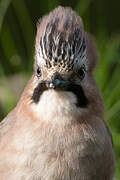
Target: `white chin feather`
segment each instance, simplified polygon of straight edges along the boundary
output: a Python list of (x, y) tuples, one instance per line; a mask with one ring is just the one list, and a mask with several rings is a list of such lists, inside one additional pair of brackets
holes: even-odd
[(70, 118), (72, 121), (73, 119), (80, 111), (80, 109), (75, 105), (77, 101), (76, 97), (75, 96), (72, 92), (58, 91), (52, 90), (48, 90), (44, 92), (40, 98), (40, 100), (38, 104), (32, 104), (33, 111), (35, 111), (36, 116), (44, 121), (53, 121), (58, 123), (67, 121), (70, 122)]

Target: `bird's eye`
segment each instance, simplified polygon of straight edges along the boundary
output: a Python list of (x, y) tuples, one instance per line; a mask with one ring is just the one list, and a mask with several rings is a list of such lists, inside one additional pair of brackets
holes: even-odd
[(85, 76), (86, 71), (85, 66), (82, 66), (78, 71), (78, 75), (81, 80), (83, 80)]
[(41, 71), (39, 66), (37, 69), (36, 75), (37, 73), (37, 77), (40, 77), (41, 75)]

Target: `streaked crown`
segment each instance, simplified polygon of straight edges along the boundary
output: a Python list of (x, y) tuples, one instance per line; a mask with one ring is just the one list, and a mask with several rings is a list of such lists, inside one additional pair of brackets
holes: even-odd
[(58, 69), (58, 71), (66, 71), (70, 71), (73, 69), (78, 67), (85, 62), (86, 58), (86, 48), (85, 37), (81, 18), (74, 12), (69, 8), (58, 7), (52, 12), (47, 16), (43, 17), (38, 26), (38, 28), (36, 40), (36, 60), (38, 65), (41, 66), (45, 66), (49, 69), (54, 67)]

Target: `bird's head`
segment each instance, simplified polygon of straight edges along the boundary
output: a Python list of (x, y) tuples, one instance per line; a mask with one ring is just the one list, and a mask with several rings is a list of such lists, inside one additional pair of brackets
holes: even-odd
[(36, 45), (35, 64), (35, 68), (36, 76), (40, 77), (42, 79), (40, 80), (45, 80), (50, 82), (54, 82), (55, 87), (59, 85), (66, 84), (67, 82), (65, 83), (65, 78), (67, 81), (70, 77), (71, 78), (74, 73), (78, 73), (81, 79), (83, 79), (84, 74), (88, 67), (87, 68), (86, 57), (86, 50), (85, 37), (82, 22), (79, 16), (78, 16), (71, 10), (72, 9), (59, 7), (47, 16), (43, 18), (38, 26), (38, 29), (36, 39)]
[[(34, 91), (32, 95), (32, 100), (36, 103), (38, 103), (41, 95), (44, 91), (51, 89), (57, 91), (67, 91), (72, 92), (76, 95), (79, 100), (77, 105), (81, 107), (86, 107), (89, 101), (88, 97), (90, 93), (94, 93), (94, 87), (95, 83), (93, 79), (94, 79), (92, 73), (96, 63), (95, 57), (93, 51), (92, 53), (92, 48), (88, 48), (89, 44), (86, 38), (86, 34), (84, 30), (81, 18), (73, 11), (69, 8), (58, 7), (52, 12), (48, 15), (43, 17), (39, 22), (37, 26), (37, 32), (35, 50), (35, 63), (34, 67), (35, 71), (34, 76)], [(93, 55), (90, 54), (93, 53)]]

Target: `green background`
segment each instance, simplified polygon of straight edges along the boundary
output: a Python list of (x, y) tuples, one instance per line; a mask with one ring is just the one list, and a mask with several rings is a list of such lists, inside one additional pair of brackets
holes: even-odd
[(98, 68), (95, 73), (96, 79), (102, 92), (105, 108), (105, 119), (112, 133), (114, 141), (114, 146), (116, 162), (116, 180), (120, 180), (120, 19), (120, 0), (33, 0), (0, 0), (0, 120), (2, 120), (12, 108), (14, 108), (27, 81), (30, 77), (33, 71), (34, 53), (34, 49), (36, 29), (36, 24), (39, 18), (53, 9), (59, 5), (67, 6), (71, 6), (82, 17), (86, 31), (90, 32), (94, 37), (99, 55), (99, 64)]

